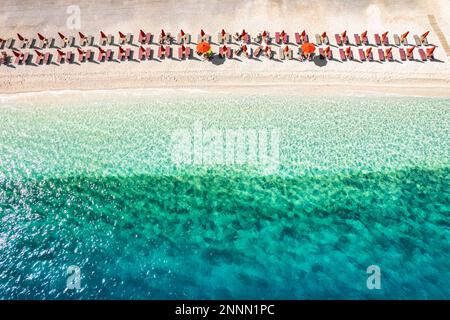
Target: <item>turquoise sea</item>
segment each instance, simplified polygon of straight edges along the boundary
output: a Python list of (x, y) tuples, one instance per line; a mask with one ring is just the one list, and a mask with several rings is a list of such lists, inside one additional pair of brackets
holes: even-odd
[[(197, 95), (177, 96), (162, 94), (112, 94), (96, 98), (94, 93), (74, 100), (59, 95), (41, 100), (2, 99), (0, 105), (0, 299), (385, 299), (450, 299), (450, 100), (434, 98), (310, 97)], [(381, 289), (369, 290), (366, 285), (370, 265), (379, 266)], [(69, 265), (80, 269), (80, 290), (67, 288)]]

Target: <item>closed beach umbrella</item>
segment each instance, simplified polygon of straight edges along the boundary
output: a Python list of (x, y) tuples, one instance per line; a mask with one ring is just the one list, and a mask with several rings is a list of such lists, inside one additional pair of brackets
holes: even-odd
[(198, 52), (202, 54), (206, 53), (206, 52), (210, 51), (211, 47), (211, 45), (209, 43), (204, 41), (205, 42), (200, 42), (196, 47), (197, 52)]
[(315, 49), (315, 48), (314, 44), (307, 42), (306, 42), (302, 44), (301, 48), (303, 53), (305, 54), (309, 54), (314, 53)]

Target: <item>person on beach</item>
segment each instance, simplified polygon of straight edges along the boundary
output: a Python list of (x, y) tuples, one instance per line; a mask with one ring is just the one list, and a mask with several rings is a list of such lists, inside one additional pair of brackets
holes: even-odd
[(8, 56), (6, 52), (4, 50), (2, 53), (1, 51), (0, 58), (0, 65), (3, 64), (7, 64), (8, 60)]

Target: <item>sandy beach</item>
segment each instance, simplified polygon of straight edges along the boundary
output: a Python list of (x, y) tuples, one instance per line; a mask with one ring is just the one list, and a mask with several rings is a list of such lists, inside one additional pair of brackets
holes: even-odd
[[(18, 32), (31, 38), (36, 36), (36, 31), (55, 38), (58, 31), (74, 35), (79, 31), (98, 37), (99, 30), (115, 34), (120, 31), (137, 35), (140, 28), (158, 35), (161, 27), (175, 35), (181, 27), (193, 35), (194, 41), (201, 28), (211, 35), (214, 42), (218, 31), (224, 28), (232, 34), (245, 28), (252, 36), (263, 30), (279, 31), (283, 29), (290, 34), (306, 29), (311, 37), (326, 30), (330, 36), (347, 30), (350, 35), (368, 30), (371, 35), (376, 32), (402, 33), (409, 30), (411, 43), (412, 35), (430, 31), (429, 42), (437, 46), (435, 53), (436, 62), (396, 61), (391, 63), (348, 61), (329, 61), (325, 63), (255, 59), (249, 60), (243, 57), (213, 63), (199, 60), (180, 61), (176, 59), (99, 63), (92, 62), (79, 64), (0, 67), (0, 94), (23, 92), (76, 89), (80, 90), (134, 88), (207, 88), (218, 91), (273, 92), (309, 94), (379, 94), (433, 96), (445, 97), (450, 95), (450, 73), (448, 45), (446, 36), (449, 32), (449, 4), (448, 0), (410, 1), (383, 1), (379, 0), (349, 1), (326, 0), (317, 2), (305, 1), (185, 1), (182, 6), (176, 1), (160, 1), (148, 0), (91, 2), (86, 0), (72, 1), (44, 1), (37, 4), (29, 0), (17, 2), (10, 0), (3, 0), (3, 9), (0, 18), (3, 27), (1, 37), (5, 38), (12, 37)], [(65, 12), (70, 5), (77, 5), (80, 9), (81, 25), (79, 30), (69, 30), (65, 24), (69, 15)], [(218, 46), (213, 44), (213, 51), (218, 52)], [(339, 53), (334, 47), (335, 57)]]

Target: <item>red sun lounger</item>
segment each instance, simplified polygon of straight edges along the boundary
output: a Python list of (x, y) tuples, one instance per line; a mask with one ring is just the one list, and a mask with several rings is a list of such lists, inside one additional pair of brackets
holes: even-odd
[(423, 49), (421, 48), (419, 48), (418, 51), (420, 56), (422, 60), (422, 61), (426, 61), (427, 59), (426, 55)]
[(288, 42), (288, 37), (287, 32), (286, 34), (283, 30), (280, 34), (280, 32), (276, 32), (276, 36), (275, 37), (276, 43), (283, 43), (287, 44)]
[[(159, 46), (158, 53), (158, 57), (159, 59), (166, 58), (170, 58), (171, 56), (171, 47), (169, 46)], [(164, 48), (164, 52), (163, 50)]]
[[(302, 43), (301, 40), (300, 35), (297, 31), (295, 34), (295, 40), (297, 44), (301, 44)], [(317, 43), (320, 44), (322, 43)]]
[(341, 48), (339, 48), (340, 57), (342, 61), (346, 61), (347, 60), (344, 50)]
[[(191, 49), (188, 47), (180, 46), (178, 49), (178, 56), (180, 60), (185, 59), (189, 59), (191, 56)], [(184, 48), (184, 53), (183, 51)]]
[(381, 40), (379, 34), (376, 34), (374, 35), (375, 43), (378, 47), (379, 46), (381, 45)]
[(57, 57), (57, 63), (60, 64), (64, 63), (66, 59), (66, 56), (64, 52), (58, 49), (57, 52), (58, 56)]
[(112, 49), (108, 49), (107, 51), (106, 49), (105, 61), (112, 61), (113, 59), (113, 57), (114, 53)]
[(381, 49), (378, 49), (379, 60), (384, 62), (385, 61), (385, 57), (383, 49), (379, 48)]
[(360, 46), (361, 44), (361, 39), (359, 34), (354, 34), (355, 42), (356, 46)]
[(386, 51), (385, 55), (387, 60), (391, 62), (393, 61), (393, 57), (392, 48), (391, 48), (387, 50)]
[(342, 46), (342, 40), (340, 35), (339, 34), (335, 34), (335, 38), (337, 45)]
[(363, 49), (359, 49), (358, 51), (359, 53), (359, 57), (361, 61), (366, 61), (366, 57)]
[(406, 61), (406, 54), (404, 49), (403, 48), (399, 48), (399, 54), (402, 61)]
[(345, 51), (345, 56), (346, 54), (347, 59), (352, 60), (353, 60), (353, 52), (350, 47), (347, 47)]
[(382, 34), (381, 38), (383, 45), (388, 46), (389, 44), (388, 32), (384, 32), (386, 33)]

